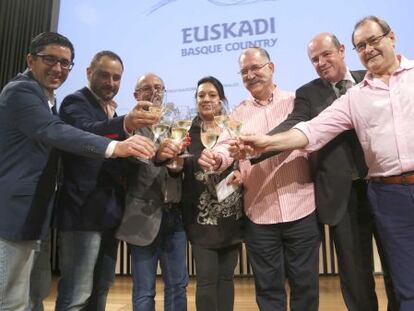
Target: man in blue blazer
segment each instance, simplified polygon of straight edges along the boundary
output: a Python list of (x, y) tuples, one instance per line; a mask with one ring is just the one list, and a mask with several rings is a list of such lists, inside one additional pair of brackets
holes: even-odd
[[(62, 152), (63, 182), (57, 203), (56, 216), (59, 233), (59, 260), (61, 275), (58, 287), (56, 310), (68, 310), (74, 308), (93, 310), (105, 310), (106, 299), (109, 288), (115, 277), (118, 240), (114, 236), (114, 229), (118, 226), (123, 214), (125, 194), (124, 190), (125, 182), (122, 159), (108, 159), (94, 160), (84, 156)], [(119, 90), (124, 67), (121, 58), (111, 51), (101, 51), (94, 56), (87, 70), (88, 86), (83, 88), (64, 98), (59, 111), (61, 119), (67, 123), (88, 132), (118, 140), (122, 140), (139, 127), (147, 127), (156, 121), (156, 116), (143, 112), (139, 121), (132, 119), (133, 112), (118, 117), (115, 111), (116, 105), (113, 99)], [(139, 101), (140, 106), (150, 105), (147, 101)]]
[(98, 159), (113, 157), (135, 156), (140, 157), (152, 157), (155, 153), (155, 148), (151, 141), (143, 137), (137, 136), (121, 142), (88, 133), (66, 124), (56, 116), (54, 91), (65, 81), (73, 65), (74, 53), (73, 45), (67, 38), (56, 33), (41, 33), (32, 40), (27, 58), (28, 70), (7, 84), (0, 95), (0, 264), (0, 290), (2, 310), (23, 311), (27, 306), (29, 298), (29, 280), (36, 241), (43, 238), (48, 231), (52, 210), (51, 203), (56, 183), (57, 154), (55, 148)]

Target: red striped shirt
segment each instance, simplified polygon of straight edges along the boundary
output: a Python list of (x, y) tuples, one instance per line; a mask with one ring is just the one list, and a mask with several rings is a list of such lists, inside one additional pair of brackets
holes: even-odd
[[(240, 169), (243, 177), (245, 211), (250, 220), (258, 224), (273, 224), (294, 221), (307, 216), (315, 210), (314, 187), (311, 179), (308, 161), (306, 153), (298, 151), (280, 153), (280, 155), (271, 157), (251, 167), (250, 161), (240, 161)], [(236, 107), (230, 118), (243, 122), (242, 132), (247, 133), (266, 133), (282, 122), (293, 109), (294, 101), (294, 93), (280, 90), (275, 88), (272, 101), (266, 105), (261, 105), (255, 102), (253, 98), (244, 101)], [(227, 149), (226, 140), (229, 136), (225, 130), (220, 137), (214, 150), (222, 156), (222, 169), (231, 165), (232, 160)]]

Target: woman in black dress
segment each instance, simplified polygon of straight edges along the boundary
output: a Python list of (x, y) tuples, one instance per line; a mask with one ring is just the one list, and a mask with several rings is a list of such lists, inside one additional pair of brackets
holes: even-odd
[[(191, 244), (196, 266), (196, 307), (198, 311), (233, 311), (234, 297), (234, 285), (233, 281), (235, 267), (237, 263), (242, 237), (243, 208), (241, 187), (219, 203), (214, 186), (234, 170), (231, 167), (219, 175), (206, 175), (197, 162), (200, 155), (204, 148), (200, 138), (201, 122), (214, 123), (214, 114), (219, 114), (223, 104), (227, 104), (223, 86), (219, 80), (213, 77), (205, 77), (198, 81), (196, 95), (198, 114), (193, 121), (189, 133), (192, 142), (188, 147), (189, 151), (195, 157), (185, 159), (183, 171), (184, 173), (182, 203), (184, 224)], [(234, 183), (240, 184), (240, 176), (236, 170)]]

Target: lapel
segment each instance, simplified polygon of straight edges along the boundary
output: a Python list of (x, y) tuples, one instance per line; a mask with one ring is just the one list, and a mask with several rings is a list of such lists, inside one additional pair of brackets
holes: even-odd
[(310, 97), (314, 99), (311, 102), (315, 104), (311, 106), (315, 109), (312, 114), (312, 118), (316, 116), (321, 112), (331, 105), (333, 101), (337, 99), (336, 95), (330, 83), (326, 81), (321, 79), (317, 79), (314, 84), (314, 88), (310, 91), (314, 94)]
[(85, 87), (79, 91), (86, 97), (87, 101), (91, 106), (92, 107), (94, 112), (98, 118), (100, 120), (104, 120), (108, 119), (108, 117), (105, 112), (102, 108), (98, 100), (90, 90), (86, 87)]
[[(336, 94), (332, 87), (331, 83), (320, 78), (315, 81), (315, 85), (320, 95), (322, 100), (317, 100), (319, 107), (316, 109), (320, 112), (332, 104), (337, 98)], [(367, 72), (362, 70), (360, 71), (351, 71), (351, 74), (353, 78), (354, 78), (356, 83), (358, 83), (362, 81), (366, 73)]]
[(23, 77), (24, 79), (28, 79), (36, 82), (40, 90), (39, 93), (43, 99), (43, 102), (49, 111), (50, 111), (50, 108), (48, 102), (48, 97), (47, 97), (43, 88), (40, 84), (35, 78), (32, 72), (28, 69), (25, 70), (25, 71), (17, 76), (17, 78), (19, 78)]

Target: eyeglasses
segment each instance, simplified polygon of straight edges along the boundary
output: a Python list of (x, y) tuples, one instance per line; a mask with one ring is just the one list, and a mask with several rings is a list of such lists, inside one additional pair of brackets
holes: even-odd
[(34, 55), (40, 57), (45, 64), (49, 66), (54, 66), (58, 63), (60, 64), (61, 68), (65, 69), (70, 70), (73, 68), (74, 64), (73, 62), (66, 59), (60, 58), (58, 58), (52, 55), (40, 54), (38, 54)]
[(378, 46), (382, 39), (388, 35), (390, 31), (387, 31), (387, 32), (379, 36), (374, 37), (370, 38), (365, 41), (359, 43), (355, 45), (353, 49), (360, 53), (364, 51), (366, 51), (365, 50), (367, 46), (368, 45), (372, 47), (374, 47)]
[(149, 93), (153, 91), (153, 90), (158, 93), (165, 92), (165, 90), (164, 86), (159, 85), (151, 86), (147, 85), (149, 86), (146, 86), (136, 89), (136, 91), (140, 91), (145, 93)]
[(238, 74), (242, 74), (240, 75), (244, 76), (248, 75), (249, 70), (250, 71), (254, 73), (256, 73), (261, 69), (267, 65), (271, 63), (269, 62), (268, 62), (261, 65), (253, 65), (249, 67), (241, 69), (238, 73)]

